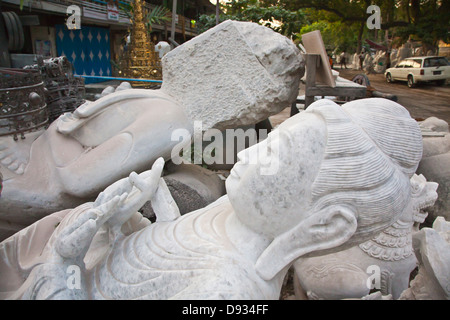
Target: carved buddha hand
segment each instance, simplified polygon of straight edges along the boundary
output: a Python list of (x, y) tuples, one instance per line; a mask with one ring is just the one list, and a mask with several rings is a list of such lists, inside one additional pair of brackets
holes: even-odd
[(154, 196), (159, 185), (164, 164), (164, 158), (159, 158), (154, 163), (151, 170), (146, 171), (139, 175), (134, 172), (131, 173), (129, 177), (119, 180), (101, 192), (93, 204), (92, 208), (82, 215), (71, 224), (62, 230), (56, 242), (56, 248), (58, 253), (65, 258), (76, 258), (80, 255), (86, 253), (94, 236), (103, 225), (110, 229), (115, 239), (120, 233), (120, 229), (124, 223), (130, 219), (147, 201), (151, 201)]

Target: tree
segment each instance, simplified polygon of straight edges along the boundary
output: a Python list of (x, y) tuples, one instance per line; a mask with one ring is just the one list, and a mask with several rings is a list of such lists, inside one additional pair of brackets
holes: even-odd
[(358, 26), (355, 24), (348, 25), (341, 21), (329, 22), (325, 20), (319, 20), (301, 28), (299, 33), (296, 35), (299, 40), (303, 34), (316, 30), (320, 30), (327, 51), (334, 52), (343, 52), (341, 51), (354, 52), (357, 48), (357, 44)]
[[(163, 6), (156, 6), (145, 15), (144, 22), (147, 28), (149, 35), (152, 31), (152, 25), (156, 23), (159, 24), (163, 23), (165, 21), (171, 21), (171, 14), (170, 10)], [(119, 6), (120, 9), (123, 10), (130, 20), (133, 20), (133, 4), (120, 3)]]
[[(373, 4), (379, 6), (381, 10), (381, 30), (388, 31), (391, 38), (397, 39), (402, 43), (411, 38), (422, 42), (425, 54), (429, 49), (436, 49), (439, 41), (449, 42), (450, 8), (450, 0), (444, 0), (306, 0), (230, 0), (222, 8), (225, 13), (220, 17), (220, 21), (231, 19), (243, 21), (251, 21), (266, 25), (283, 34), (295, 38), (309, 30), (321, 30), (323, 37), (327, 39), (329, 45), (348, 50), (355, 50), (359, 53), (363, 46), (363, 38), (369, 38), (377, 42), (382, 40), (382, 33), (377, 30), (369, 30), (366, 25), (368, 17), (367, 8)], [(203, 15), (200, 19), (200, 24), (205, 30), (215, 25), (215, 17), (212, 19)], [(390, 47), (390, 42), (386, 42), (386, 46)]]
[[(224, 13), (219, 16), (219, 23), (228, 19), (239, 21), (250, 21), (264, 25), (286, 36), (291, 37), (295, 35), (306, 22), (303, 12), (300, 10), (288, 10), (274, 3), (266, 6), (262, 1), (254, 0), (244, 0), (240, 1), (232, 0), (221, 6)], [(216, 25), (216, 15), (203, 15), (199, 17), (199, 24), (200, 33)]]
[[(320, 20), (332, 23), (347, 34), (346, 30), (342, 30), (342, 27), (347, 26), (356, 35), (354, 39), (356, 43), (356, 51), (360, 52), (362, 48), (362, 40), (366, 27), (366, 22), (369, 16), (366, 11), (368, 7), (372, 4), (372, 0), (353, 1), (355, 0), (338, 0), (334, 1), (320, 0), (280, 0), (278, 3), (287, 9), (301, 8), (302, 9), (312, 9), (319, 12), (321, 16)], [(341, 46), (349, 46), (349, 41), (345, 41)], [(274, 1), (276, 0), (265, 0), (267, 2)], [(337, 34), (341, 36), (342, 32)]]
[[(436, 48), (439, 39), (448, 42), (449, 38), (450, 12), (450, 0), (362, 0), (358, 1), (352, 0), (264, 0), (264, 3), (268, 4), (276, 2), (280, 6), (287, 9), (294, 10), (312, 8), (317, 10), (326, 11), (342, 22), (359, 25), (358, 38), (358, 43), (361, 44), (362, 37), (364, 33), (365, 23), (368, 17), (366, 10), (370, 5), (374, 4), (380, 6), (382, 18), (381, 29), (388, 30), (393, 36), (398, 37), (404, 42), (411, 37), (422, 42), (425, 52), (430, 48)], [(358, 52), (361, 46), (358, 45)]]
[(397, 14), (407, 22), (406, 25), (396, 26), (392, 31), (394, 35), (398, 37), (403, 41), (411, 38), (422, 42), (422, 46), (425, 53), (429, 50), (435, 50), (438, 46), (439, 41), (442, 40), (447, 43), (449, 42), (450, 8), (450, 1), (446, 0), (441, 1), (435, 0), (404, 0)]

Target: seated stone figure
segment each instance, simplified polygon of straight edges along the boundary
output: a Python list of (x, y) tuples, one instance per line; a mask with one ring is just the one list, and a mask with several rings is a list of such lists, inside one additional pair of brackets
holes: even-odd
[(166, 54), (163, 60), (163, 84), (161, 90), (130, 89), (112, 93), (93, 102), (87, 102), (72, 113), (65, 114), (58, 119), (44, 132), (29, 134), (27, 138), (16, 142), (10, 137), (0, 138), (0, 169), (4, 177), (4, 188), (0, 205), (0, 241), (50, 213), (69, 208), (94, 200), (98, 193), (114, 182), (129, 175), (132, 171), (141, 172), (149, 169), (152, 163), (159, 157), (169, 160), (172, 149), (180, 142), (172, 140), (172, 133), (177, 129), (185, 129), (192, 133), (194, 121), (202, 121), (203, 130), (214, 127), (219, 129), (254, 124), (286, 108), (296, 99), (300, 79), (304, 72), (304, 62), (299, 50), (291, 40), (267, 28), (254, 23), (226, 21)]
[[(49, 216), (7, 239), (0, 244), (1, 298), (21, 299), (278, 299), (284, 278), (290, 266), (299, 257), (326, 254), (348, 248), (368, 240), (397, 221), (401, 215), (411, 209), (411, 193), (410, 180), (416, 169), (422, 154), (421, 132), (416, 122), (403, 107), (392, 101), (374, 98), (354, 101), (340, 106), (329, 100), (317, 101), (305, 111), (285, 121), (263, 141), (239, 153), (239, 158), (226, 182), (227, 195), (206, 207), (179, 217), (171, 213), (171, 204), (158, 203), (158, 194), (162, 161), (157, 161), (151, 171), (120, 180), (101, 193), (95, 202)], [(157, 220), (154, 224), (140, 223), (135, 211), (149, 199), (156, 208)], [(78, 269), (78, 286), (73, 285), (72, 271)]]

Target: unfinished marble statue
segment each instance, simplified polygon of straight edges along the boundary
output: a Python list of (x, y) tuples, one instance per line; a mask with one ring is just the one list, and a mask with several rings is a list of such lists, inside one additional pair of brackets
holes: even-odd
[[(159, 177), (163, 161), (158, 159), (152, 170), (120, 180), (109, 187), (93, 202), (48, 216), (0, 243), (0, 290), (2, 298), (21, 299), (278, 299), (285, 274), (294, 261), (301, 256), (327, 254), (352, 247), (370, 239), (391, 225), (412, 208), (410, 180), (416, 169), (422, 153), (421, 133), (418, 125), (403, 107), (389, 100), (374, 98), (354, 101), (340, 106), (329, 100), (316, 101), (308, 109), (285, 121), (263, 141), (239, 153), (239, 159), (226, 181), (227, 195), (202, 209), (180, 216)], [(157, 217), (155, 224), (143, 223), (135, 211), (150, 198)], [(79, 270), (78, 290), (67, 284), (68, 268)], [(274, 164), (278, 170), (269, 175), (265, 170)]]
[(391, 66), (394, 66), (399, 63), (403, 60), (414, 55), (412, 44), (409, 40), (408, 42), (405, 43), (397, 50), (395, 58), (392, 60), (391, 58)]
[(363, 62), (363, 70), (367, 73), (374, 73), (373, 58), (370, 54), (367, 54)]
[(384, 73), (386, 69), (386, 63), (387, 59), (386, 56), (386, 52), (382, 50), (378, 50), (376, 53), (372, 63), (373, 63), (373, 68), (376, 73)]
[(401, 294), (400, 300), (450, 300), (450, 222), (446, 221), (444, 217), (438, 217), (434, 222), (432, 228), (423, 228), (413, 236), (413, 244), (416, 255), (419, 261), (419, 270), (417, 275), (411, 282), (410, 287)]
[[(205, 207), (226, 194), (224, 179), (221, 179), (216, 172), (207, 169), (201, 166), (189, 163), (185, 164), (176, 165), (169, 161), (165, 166), (164, 174), (163, 178), (171, 194), (179, 209), (181, 215)], [(150, 201), (143, 206), (139, 212), (145, 217), (153, 221), (156, 219), (155, 214)]]
[(158, 52), (159, 58), (162, 59), (166, 53), (167, 54), (171, 49), (170, 44), (164, 41), (159, 41), (155, 46), (155, 51)]
[(182, 128), (192, 132), (194, 120), (202, 121), (203, 130), (213, 127), (220, 128), (243, 124), (254, 124), (290, 105), (296, 98), (300, 79), (304, 72), (304, 61), (294, 43), (285, 37), (267, 28), (253, 23), (226, 21), (166, 54), (163, 60), (163, 85), (161, 90), (149, 90), (141, 89), (119, 90), (108, 89), (104, 96), (94, 102), (87, 102), (71, 113), (64, 114), (34, 140), (20, 141), (24, 148), (7, 136), (0, 139), (2, 157), (1, 170), (4, 176), (4, 187), (0, 209), (0, 240), (5, 238), (50, 213), (67, 208), (72, 208), (85, 202), (94, 200), (97, 194), (109, 185), (133, 171), (140, 172), (147, 170), (157, 158), (170, 159), (172, 148), (180, 142), (171, 140), (173, 131)]
[[(424, 210), (433, 205), (437, 198), (437, 184), (433, 182), (427, 182), (424, 176), (415, 174), (411, 179), (412, 207), (407, 211), (392, 225), (370, 240), (352, 248), (328, 255), (310, 258), (300, 258), (294, 263), (295, 271), (295, 291), (298, 299), (334, 299), (361, 298), (369, 294), (372, 289), (377, 289), (385, 296), (391, 295), (393, 299), (398, 299), (401, 293), (408, 288), (411, 273), (417, 266), (417, 260), (413, 252), (412, 239), (413, 233), (418, 231), (418, 226), (424, 222), (427, 214)], [(376, 267), (379, 274), (374, 276)], [(371, 278), (379, 275), (379, 280)]]

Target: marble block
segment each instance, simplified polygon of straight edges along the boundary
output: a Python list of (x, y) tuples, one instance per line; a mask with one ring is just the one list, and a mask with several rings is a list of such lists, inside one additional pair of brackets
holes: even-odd
[(203, 33), (166, 54), (162, 60), (163, 72), (162, 90), (176, 99), (183, 105), (188, 116), (192, 121), (201, 120), (205, 131), (210, 128), (224, 129), (254, 124), (280, 112), (291, 104), (298, 96), (299, 82), (304, 73), (304, 60), (295, 44), (287, 38), (267, 28), (254, 23), (233, 21), (229, 20)]

